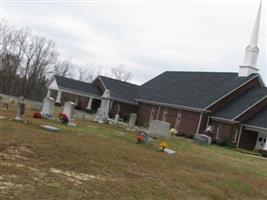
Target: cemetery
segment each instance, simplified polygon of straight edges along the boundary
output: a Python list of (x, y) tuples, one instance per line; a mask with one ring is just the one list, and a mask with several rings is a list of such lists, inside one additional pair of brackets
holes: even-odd
[[(0, 155), (1, 162), (0, 189), (0, 199), (11, 197), (18, 199), (54, 199), (54, 197), (76, 199), (130, 199), (160, 199), (211, 199), (263, 199), (267, 198), (265, 191), (267, 184), (266, 178), (267, 170), (266, 160), (260, 156), (242, 153), (233, 149), (229, 149), (210, 144), (210, 138), (206, 135), (195, 136), (194, 140), (176, 136), (177, 132), (173, 129), (169, 132), (169, 123), (153, 120), (147, 130), (134, 126), (137, 116), (132, 113), (128, 124), (120, 122), (116, 123), (106, 122), (105, 110), (106, 104), (101, 106), (98, 113), (94, 116), (86, 116), (82, 119), (76, 117), (72, 102), (66, 102), (60, 107), (54, 106), (54, 99), (44, 99), (41, 106), (22, 98), (18, 98), (9, 103), (9, 109), (0, 109), (0, 134), (1, 138)], [(64, 124), (59, 119), (58, 114), (64, 112), (69, 120)], [(34, 113), (39, 113), (44, 117), (34, 119)], [(18, 118), (19, 122), (13, 118)]]

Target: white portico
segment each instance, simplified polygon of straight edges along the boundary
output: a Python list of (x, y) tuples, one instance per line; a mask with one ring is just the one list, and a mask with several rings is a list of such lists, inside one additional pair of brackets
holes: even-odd
[[(99, 104), (100, 106), (101, 99), (101, 95), (100, 90), (96, 90), (96, 86), (91, 86), (91, 84), (89, 83), (82, 82), (71, 79), (66, 78), (57, 76), (54, 76), (47, 85), (47, 97), (52, 97), (53, 95), (56, 100), (56, 104), (62, 104), (64, 100), (73, 100), (75, 102), (76, 106), (79, 106), (79, 104), (83, 104), (80, 106), (84, 109), (89, 110), (89, 111), (93, 109), (96, 111), (95, 107), (99, 107), (94, 104)], [(63, 98), (64, 95), (64, 99)]]

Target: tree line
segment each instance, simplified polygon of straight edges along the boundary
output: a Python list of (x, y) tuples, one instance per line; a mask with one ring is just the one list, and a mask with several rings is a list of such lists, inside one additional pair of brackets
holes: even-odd
[[(103, 75), (102, 68), (84, 65), (84, 66), (75, 65), (70, 59), (62, 59), (54, 41), (34, 34), (28, 29), (11, 26), (4, 21), (0, 23), (0, 93), (16, 96), (23, 96), (26, 98), (40, 101), (46, 94), (46, 84), (53, 75), (57, 75), (76, 79), (81, 81), (90, 82), (99, 75)], [(122, 65), (111, 69), (109, 73), (103, 74), (119, 80), (127, 81), (132, 78), (132, 74), (124, 69)]]

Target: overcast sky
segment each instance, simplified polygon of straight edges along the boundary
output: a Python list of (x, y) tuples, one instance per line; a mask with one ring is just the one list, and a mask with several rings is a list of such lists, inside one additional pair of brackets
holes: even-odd
[[(101, 67), (104, 72), (121, 64), (134, 75), (132, 82), (137, 83), (142, 83), (155, 76), (165, 71), (216, 71), (237, 72), (243, 60), (245, 48), (249, 41), (259, 4), (259, 0), (210, 0), (144, 1), (75, 1), (71, 2), (65, 1), (22, 1), (2, 0), (1, 16), (12, 25), (29, 28), (39, 35), (53, 39), (56, 43), (63, 58), (72, 58), (73, 63)], [(260, 52), (258, 63), (262, 77), (267, 85), (266, 26), (266, 0), (263, 0), (263, 8), (259, 44)]]

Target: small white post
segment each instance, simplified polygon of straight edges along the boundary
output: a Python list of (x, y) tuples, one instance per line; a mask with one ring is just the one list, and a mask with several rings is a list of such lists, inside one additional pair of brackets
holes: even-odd
[(47, 97), (50, 98), (51, 96), (51, 89), (48, 89), (47, 92)]
[(92, 109), (92, 104), (93, 98), (89, 98), (88, 101), (87, 108), (85, 109), (90, 110)]
[(58, 91), (56, 101), (56, 103), (61, 103), (62, 91)]

